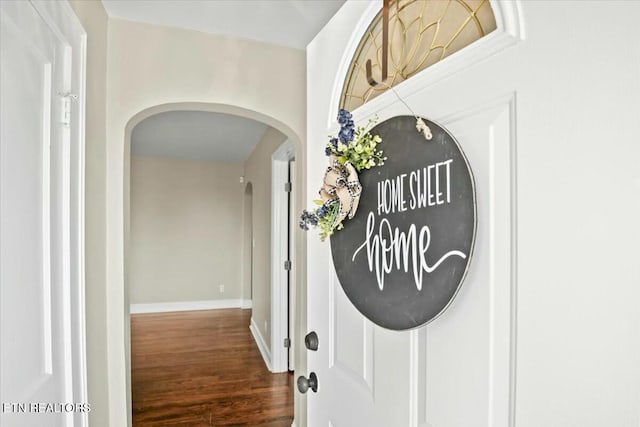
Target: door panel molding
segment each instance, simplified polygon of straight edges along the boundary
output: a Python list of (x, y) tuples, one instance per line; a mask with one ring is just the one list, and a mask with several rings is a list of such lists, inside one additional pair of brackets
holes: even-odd
[[(466, 373), (465, 384), (476, 391), (470, 394), (468, 389), (460, 400), (480, 402), (476, 408), (479, 413), (469, 415), (478, 420), (484, 418), (483, 427), (513, 427), (515, 406), (516, 314), (516, 168), (515, 157), (516, 149), (515, 128), (516, 114), (515, 93), (464, 111), (455, 113), (441, 119), (441, 123), (454, 133), (465, 150), (476, 173), (479, 215), (487, 219), (479, 222), (476, 256), (459, 298), (454, 301), (447, 316), (417, 331), (412, 331), (410, 338), (410, 403), (412, 427), (440, 427), (443, 419), (457, 413), (452, 391), (455, 386), (445, 386), (443, 381), (456, 382), (454, 377), (439, 377), (438, 359), (447, 357), (442, 363), (451, 363), (450, 355), (454, 353), (459, 366), (477, 366)], [(458, 351), (447, 350), (439, 354), (436, 347), (441, 348), (445, 342)], [(444, 394), (446, 403), (432, 399)], [(432, 350), (429, 343), (435, 339), (438, 344)], [(483, 379), (472, 378), (471, 372), (481, 375)], [(484, 365), (487, 370), (482, 373), (477, 370)], [(467, 410), (475, 410), (467, 405)]]
[[(330, 334), (329, 367), (338, 371), (352, 380), (374, 399), (375, 395), (374, 390), (374, 337), (373, 324), (358, 312), (350, 302), (342, 289), (336, 274), (332, 270), (329, 292), (329, 318), (330, 323), (329, 328)], [(356, 326), (344, 331), (345, 325)], [(342, 331), (338, 332), (338, 325), (342, 327)]]

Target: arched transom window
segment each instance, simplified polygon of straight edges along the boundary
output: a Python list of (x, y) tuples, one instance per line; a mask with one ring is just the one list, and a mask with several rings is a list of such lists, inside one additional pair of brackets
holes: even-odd
[[(458, 51), (496, 29), (496, 20), (488, 0), (391, 0), (389, 7), (389, 31), (388, 78), (385, 85), (394, 86), (448, 56)], [(363, 36), (353, 58), (343, 86), (340, 107), (352, 111), (387, 90), (388, 86), (382, 85), (372, 88), (367, 82), (365, 64), (368, 59), (372, 59), (372, 74), (375, 79), (379, 79), (381, 75), (382, 37), (382, 10), (374, 19)]]

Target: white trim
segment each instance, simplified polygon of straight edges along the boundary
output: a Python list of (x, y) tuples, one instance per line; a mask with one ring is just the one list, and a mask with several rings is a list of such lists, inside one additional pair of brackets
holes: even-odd
[[(73, 242), (79, 258), (79, 265), (75, 266), (75, 278), (77, 282), (77, 292), (73, 303), (75, 307), (74, 312), (78, 315), (73, 321), (76, 332), (80, 338), (74, 347), (74, 356), (77, 361), (77, 369), (81, 374), (74, 384), (74, 394), (76, 399), (88, 402), (88, 385), (86, 346), (86, 283), (85, 260), (86, 254), (85, 241), (86, 237), (85, 233), (86, 227), (85, 212), (86, 204), (85, 200), (86, 154), (86, 90), (87, 48), (88, 44), (86, 31), (82, 36), (80, 53), (81, 57), (81, 81), (79, 82), (78, 99), (75, 106), (80, 116), (78, 122), (79, 141), (76, 154), (77, 158), (76, 170), (77, 182), (75, 182), (77, 195), (76, 204), (74, 208), (78, 233)], [(76, 426), (81, 427), (88, 426), (88, 413), (75, 414)], [(77, 19), (76, 14), (72, 15)]]
[(499, 29), (516, 39), (520, 40), (524, 40), (526, 35), (525, 30), (525, 23), (520, 0), (511, 0), (507, 1), (503, 0), (489, 0)]
[(130, 304), (130, 314), (156, 313), (180, 311), (214, 310), (216, 309), (243, 308), (250, 308), (252, 304), (251, 300), (233, 299), (224, 299), (220, 300), (185, 301), (177, 302), (144, 303)]
[(240, 308), (243, 309), (251, 309), (252, 307), (252, 300), (242, 299)]
[(272, 372), (271, 361), (271, 354), (261, 333), (258, 327), (255, 322), (254, 318), (252, 317), (250, 322), (250, 326), (249, 328), (252, 334), (260, 352), (267, 367)]
[(288, 304), (288, 336), (289, 340), (288, 357), (288, 371), (295, 371), (295, 367), (297, 336), (296, 314), (297, 308), (297, 265), (295, 243), (296, 232), (299, 228), (297, 219), (299, 214), (296, 211), (296, 200), (295, 196), (297, 189), (297, 182), (293, 182), (297, 172), (295, 159), (292, 159), (289, 164), (289, 174), (292, 185), (289, 197), (289, 225), (288, 230), (289, 258), (291, 262), (291, 269), (289, 273)]
[(380, 2), (370, 2), (366, 9), (362, 14), (360, 19), (352, 32), (349, 40), (345, 47), (334, 79), (331, 102), (327, 119), (327, 129), (335, 128), (335, 113), (338, 109), (342, 93), (342, 89), (354, 55), (359, 44), (369, 26), (381, 10), (381, 6)]
[[(42, 300), (43, 314), (43, 326), (45, 347), (44, 350), (44, 359), (43, 373), (52, 374), (52, 348), (51, 301), (52, 284), (51, 245), (51, 143), (42, 148), (42, 182), (43, 186), (42, 197), (42, 284), (43, 302)], [(51, 77), (52, 72), (50, 64), (47, 64), (44, 76), (45, 83), (44, 84), (46, 100), (43, 102), (44, 112), (43, 117), (45, 117), (43, 129), (42, 141), (49, 141), (51, 133), (51, 90), (52, 86)]]
[(271, 198), (272, 202), (271, 209), (272, 213), (271, 230), (271, 335), (270, 339), (271, 345), (271, 372), (288, 372), (288, 349), (283, 346), (284, 340), (287, 336), (288, 322), (288, 299), (287, 272), (284, 268), (284, 263), (287, 259), (288, 239), (288, 197), (283, 185), (288, 181), (289, 168), (288, 163), (294, 156), (294, 145), (287, 139), (272, 155), (272, 194)]
[[(409, 375), (409, 390), (408, 394), (409, 408), (409, 427), (419, 427), (419, 414), (420, 406), (419, 402), (420, 392), (420, 380), (417, 375)], [(419, 373), (419, 346), (420, 342), (419, 337), (420, 333), (426, 333), (426, 328), (422, 328), (409, 331), (409, 373)]]

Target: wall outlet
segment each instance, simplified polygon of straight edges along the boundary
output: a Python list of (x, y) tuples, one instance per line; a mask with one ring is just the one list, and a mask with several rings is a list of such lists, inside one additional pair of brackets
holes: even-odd
[(224, 292), (224, 285), (219, 285), (219, 290), (222, 295)]
[(268, 323), (266, 319), (264, 322), (264, 327), (265, 333), (268, 333)]

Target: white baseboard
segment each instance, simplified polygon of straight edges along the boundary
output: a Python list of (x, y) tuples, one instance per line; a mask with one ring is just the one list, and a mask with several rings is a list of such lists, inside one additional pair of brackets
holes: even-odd
[(252, 307), (252, 300), (241, 300), (241, 304), (242, 304), (240, 308), (245, 309), (251, 309)]
[(291, 426), (292, 427), (297, 427), (296, 421), (294, 420)]
[(154, 313), (180, 311), (187, 311), (208, 310), (217, 309), (240, 308), (251, 308), (252, 300), (232, 299), (224, 299), (220, 300), (189, 301), (175, 302), (151, 303), (130, 304), (130, 314)]
[(271, 372), (271, 354), (261, 333), (255, 322), (252, 316), (250, 324), (250, 330), (258, 347), (260, 352), (269, 371)]

